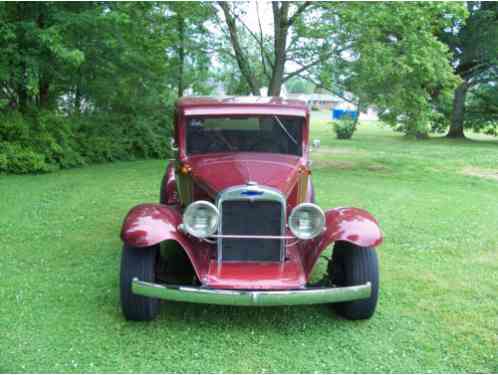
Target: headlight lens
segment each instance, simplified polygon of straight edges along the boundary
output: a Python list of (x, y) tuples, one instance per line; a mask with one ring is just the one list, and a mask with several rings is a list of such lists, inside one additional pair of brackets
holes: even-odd
[(321, 233), (325, 226), (325, 215), (321, 208), (314, 204), (310, 203), (304, 203), (297, 206), (293, 209), (289, 218), (289, 227), (291, 231), (297, 238), (305, 240), (313, 239)]
[(188, 206), (183, 215), (183, 227), (190, 235), (200, 238), (205, 238), (215, 233), (217, 229), (219, 217), (218, 209), (211, 203), (207, 201), (196, 201)]

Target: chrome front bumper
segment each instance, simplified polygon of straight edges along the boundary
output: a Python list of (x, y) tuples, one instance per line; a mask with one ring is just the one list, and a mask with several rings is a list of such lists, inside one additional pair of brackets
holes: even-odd
[(362, 285), (346, 287), (328, 288), (312, 288), (299, 290), (257, 291), (250, 291), (219, 289), (212, 289), (200, 287), (165, 285), (150, 283), (138, 280), (136, 277), (132, 282), (132, 289), (133, 293), (148, 297), (184, 302), (224, 305), (257, 306), (299, 305), (329, 303), (349, 301), (363, 299), (370, 297), (371, 293), (371, 286), (370, 281)]

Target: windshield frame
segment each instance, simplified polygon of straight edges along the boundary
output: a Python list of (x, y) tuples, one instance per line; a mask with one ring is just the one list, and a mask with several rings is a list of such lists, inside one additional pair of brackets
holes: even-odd
[[(184, 115), (181, 120), (180, 155), (183, 158), (194, 157), (206, 155), (221, 154), (219, 155), (234, 153), (261, 153), (271, 155), (281, 155), (292, 156), (302, 158), (308, 151), (307, 145), (308, 143), (308, 116), (291, 115), (276, 112), (278, 113), (232, 113)], [(281, 137), (288, 138), (288, 142), (296, 144), (299, 149), (300, 153), (283, 153), (267, 151), (234, 150), (232, 151), (220, 151), (191, 153), (188, 149), (188, 130), (189, 124), (192, 119), (225, 118), (238, 118), (236, 117), (247, 118), (269, 118), (274, 119), (276, 127), (281, 129)], [(282, 118), (300, 119), (300, 141), (293, 139), (286, 127), (281, 122)]]

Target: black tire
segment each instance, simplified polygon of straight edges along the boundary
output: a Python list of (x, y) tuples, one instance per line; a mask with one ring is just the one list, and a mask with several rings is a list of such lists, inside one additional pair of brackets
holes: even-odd
[(161, 180), (160, 191), (160, 195), (159, 200), (160, 204), (167, 204), (166, 189), (167, 174), (166, 172)]
[(369, 319), (373, 316), (377, 304), (379, 288), (379, 275), (377, 254), (374, 248), (370, 248), (360, 247), (347, 242), (340, 241), (335, 244), (332, 256), (332, 260), (329, 263), (328, 275), (332, 284), (339, 286), (351, 286), (364, 284), (371, 281), (372, 291), (370, 298), (360, 300), (337, 303), (332, 305), (340, 315), (348, 319), (353, 320)]
[(131, 287), (132, 281), (135, 277), (142, 281), (151, 282), (156, 282), (155, 274), (156, 264), (159, 254), (159, 247), (155, 246), (144, 248), (137, 248), (129, 246), (125, 244), (122, 252), (120, 278), (120, 291), (122, 312), (127, 320), (140, 321), (149, 321), (154, 319), (159, 313), (160, 303), (158, 299), (140, 296), (133, 293)]

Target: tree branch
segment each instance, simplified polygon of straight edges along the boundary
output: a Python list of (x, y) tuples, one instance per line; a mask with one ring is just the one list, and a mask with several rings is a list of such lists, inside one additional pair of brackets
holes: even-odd
[(241, 73), (250, 87), (251, 91), (254, 95), (259, 95), (259, 86), (253, 73), (251, 69), (247, 58), (243, 52), (239, 41), (235, 19), (231, 13), (230, 8), (227, 2), (223, 1), (219, 1), (218, 3), (224, 13), (230, 36), (230, 40), (235, 53), (236, 59)]
[(291, 78), (299, 75), (303, 72), (308, 70), (310, 68), (326, 60), (335, 54), (339, 54), (348, 49), (350, 47), (348, 46), (343, 46), (342, 48), (338, 49), (334, 49), (328, 53), (325, 54), (320, 57), (316, 60), (306, 65), (304, 65), (301, 63), (297, 61), (293, 60), (292, 61), (302, 66), (301, 67), (301, 68), (295, 71), (290, 73), (282, 79), (285, 82)]
[(336, 53), (336, 51), (332, 51), (316, 60), (306, 65), (299, 65), (303, 66), (299, 69), (295, 71), (290, 73), (286, 76), (283, 78), (283, 82), (285, 82), (293, 77), (300, 75), (302, 72), (306, 71), (312, 67), (316, 65), (317, 65), (330, 57), (334, 54)]
[(260, 47), (261, 52), (264, 56), (271, 68), (272, 66), (273, 68), (273, 63), (271, 59), (271, 55), (266, 49), (263, 43), (263, 40), (260, 41), (256, 34), (248, 27), (240, 17), (239, 15), (235, 14), (234, 15), (234, 16), (242, 25), (248, 32), (256, 41)]
[[(265, 51), (263, 42), (264, 42), (263, 34), (260, 16), (259, 9), (259, 4), (260, 3), (256, 2), (256, 10), (257, 16), (260, 35), (260, 41), (259, 41), (261, 53), (261, 61), (264, 75), (269, 79), (271, 79), (271, 77), (267, 71), (265, 61)], [(271, 61), (269, 61), (270, 66), (272, 66)]]
[(313, 84), (318, 88), (324, 89), (328, 91), (334, 95), (340, 98), (349, 103), (357, 105), (358, 103), (359, 102), (350, 99), (339, 93), (328, 87), (326, 87), (321, 83), (317, 81), (310, 77), (302, 75), (299, 75), (299, 77)]

